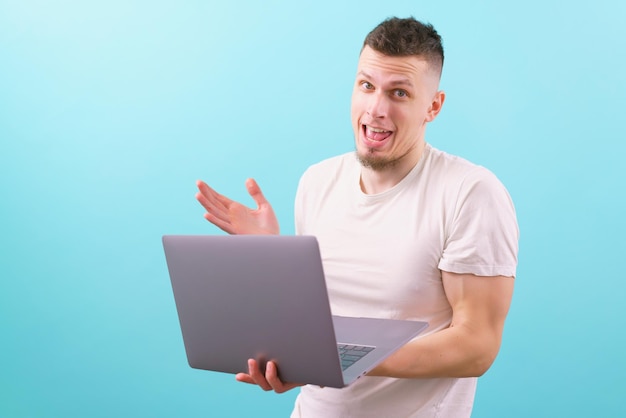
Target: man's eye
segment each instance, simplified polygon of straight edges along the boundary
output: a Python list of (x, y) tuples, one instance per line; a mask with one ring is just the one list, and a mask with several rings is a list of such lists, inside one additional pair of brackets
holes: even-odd
[(366, 81), (365, 81), (361, 83), (361, 84), (363, 88), (369, 90), (373, 89), (373, 85), (370, 83)]
[(408, 96), (407, 92), (399, 89), (395, 91), (395, 95), (398, 97), (399, 97), (403, 98)]

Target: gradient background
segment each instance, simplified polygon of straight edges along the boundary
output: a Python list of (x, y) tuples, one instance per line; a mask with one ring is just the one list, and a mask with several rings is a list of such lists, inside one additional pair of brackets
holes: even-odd
[(274, 395), (234, 381), (234, 376), (193, 370), (187, 366), (160, 239), (164, 233), (213, 234), (219, 231), (202, 219), (202, 209), (194, 200), (196, 178), (201, 178), (232, 197), (251, 204), (244, 187), (244, 179), (255, 176), (278, 213), (284, 233), (293, 233), (292, 203), (298, 178), (310, 163), (354, 148), (349, 113), (352, 84), (362, 38), (381, 20), (391, 15), (412, 16), (433, 23), (445, 39), (446, 59), (442, 85), (448, 96), (442, 113), (430, 127), (426, 138), (435, 146), (491, 168), (507, 186), (516, 204), (521, 232), (517, 286), (499, 358), (478, 385), (474, 417), (626, 417), (624, 272), (625, 200), (624, 174), (626, 87), (626, 2), (606, 1), (567, 4), (553, 0), (513, 2), (326, 1), (64, 1), (0, 0), (0, 417), (114, 417), (287, 416), (296, 394)]

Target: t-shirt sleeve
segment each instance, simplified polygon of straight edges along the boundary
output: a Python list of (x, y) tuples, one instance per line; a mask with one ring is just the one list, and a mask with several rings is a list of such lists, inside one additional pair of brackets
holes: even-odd
[(462, 274), (474, 274), (480, 276), (515, 276), (517, 263), (519, 232), (514, 205), (508, 192), (495, 175), (486, 169), (479, 167), (467, 175), (459, 185), (449, 222), (442, 256), (438, 264), (439, 270)]

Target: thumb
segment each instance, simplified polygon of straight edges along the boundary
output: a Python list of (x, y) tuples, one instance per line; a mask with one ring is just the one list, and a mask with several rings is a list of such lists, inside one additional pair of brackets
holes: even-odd
[(245, 184), (248, 192), (251, 197), (252, 197), (259, 207), (263, 205), (267, 205), (268, 203), (262, 192), (260, 188), (254, 179), (251, 178), (247, 179)]

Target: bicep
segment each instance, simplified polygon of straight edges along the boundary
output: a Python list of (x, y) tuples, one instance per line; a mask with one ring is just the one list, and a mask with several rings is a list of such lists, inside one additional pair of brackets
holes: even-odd
[(513, 293), (514, 277), (496, 276), (478, 276), (470, 274), (460, 274), (442, 271), (443, 284), (447, 299), (452, 308), (453, 314), (451, 327), (464, 327), (470, 332), (480, 336), (497, 351), (499, 347), (505, 320), (509, 309)]

